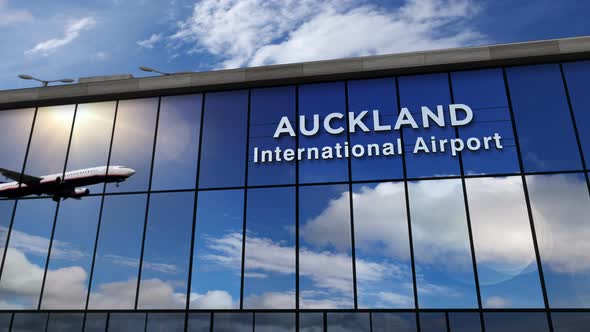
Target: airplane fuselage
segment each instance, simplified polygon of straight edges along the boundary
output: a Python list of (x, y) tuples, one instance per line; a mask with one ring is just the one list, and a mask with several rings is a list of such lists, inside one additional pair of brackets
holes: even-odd
[(60, 173), (45, 175), (39, 177), (40, 181), (32, 183), (20, 182), (16, 181), (0, 184), (0, 197), (7, 197), (11, 198), (20, 197), (31, 195), (41, 195), (45, 194), (63, 197), (77, 198), (89, 194), (89, 190), (82, 187), (107, 182), (122, 182), (135, 173), (135, 171), (129, 168), (121, 166), (102, 166), (76, 170)]

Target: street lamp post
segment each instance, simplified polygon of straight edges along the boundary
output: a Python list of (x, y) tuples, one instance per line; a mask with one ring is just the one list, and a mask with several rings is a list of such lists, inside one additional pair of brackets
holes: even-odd
[(34, 77), (30, 75), (23, 74), (19, 74), (18, 77), (25, 80), (33, 80), (37, 81), (41, 83), (43, 87), (47, 87), (50, 83), (58, 82), (67, 83), (71, 83), (75, 81), (72, 79), (67, 78), (54, 80), (42, 80)]
[(189, 74), (193, 72), (176, 72), (172, 73), (160, 71), (156, 69), (149, 67), (145, 66), (141, 66), (138, 68), (142, 71), (147, 72), (152, 72), (165, 76), (181, 74)]

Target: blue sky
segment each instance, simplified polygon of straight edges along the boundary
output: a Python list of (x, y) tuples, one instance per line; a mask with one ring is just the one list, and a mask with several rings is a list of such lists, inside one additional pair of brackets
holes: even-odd
[(88, 2), (65, 0), (50, 1), (30, 0), (23, 2), (0, 0), (0, 36), (5, 46), (0, 48), (0, 90), (34, 86), (33, 82), (18, 80), (16, 74), (27, 73), (48, 79), (126, 73), (141, 76), (147, 75), (136, 68), (142, 64), (166, 71), (196, 71), (388, 53), (577, 36), (589, 34), (590, 27), (584, 14), (590, 11), (590, 3), (572, 0), (508, 1), (433, 0), (377, 1), (347, 0), (343, 1), (247, 0), (179, 0), (151, 1), (141, 0)]

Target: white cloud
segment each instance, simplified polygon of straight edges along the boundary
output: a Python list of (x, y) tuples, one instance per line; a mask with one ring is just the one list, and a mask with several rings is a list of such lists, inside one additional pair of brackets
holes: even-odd
[(484, 307), (489, 308), (506, 308), (510, 307), (511, 303), (512, 302), (508, 299), (501, 297), (497, 296), (493, 296), (486, 299)]
[(0, 0), (0, 26), (4, 26), (13, 24), (33, 21), (33, 16), (30, 11), (25, 10), (7, 9), (8, 0)]
[(231, 309), (236, 307), (236, 302), (232, 298), (231, 294), (225, 291), (219, 290), (211, 290), (204, 294), (192, 293), (190, 297), (191, 303), (190, 307), (193, 309)]
[(60, 38), (53, 38), (37, 44), (31, 49), (25, 51), (25, 55), (30, 56), (38, 55), (47, 56), (55, 52), (60, 48), (72, 42), (79, 37), (81, 32), (92, 29), (96, 24), (96, 20), (91, 17), (85, 17), (70, 23), (66, 26), (64, 36)]
[(156, 43), (160, 41), (162, 38), (162, 34), (152, 34), (148, 39), (142, 40), (136, 42), (138, 46), (145, 48), (152, 49)]
[[(144, 260), (142, 268), (162, 273), (169, 274), (177, 274), (180, 272), (180, 268), (173, 264), (161, 263), (157, 263)], [(130, 267), (139, 267), (139, 259), (135, 257), (134, 258), (111, 254), (107, 254), (103, 256), (105, 260), (113, 264)]]
[(227, 68), (326, 59), (463, 46), (479, 42), (484, 38), (477, 30), (469, 25), (470, 18), (478, 12), (478, 7), (471, 0), (408, 0), (398, 9), (388, 9), (360, 1), (344, 0), (315, 1), (309, 0), (226, 0), (222, 1), (207, 0), (196, 3), (191, 17), (179, 23), (178, 31), (169, 38), (174, 41), (191, 46), (191, 52), (205, 51), (220, 57), (223, 61), (222, 66)]

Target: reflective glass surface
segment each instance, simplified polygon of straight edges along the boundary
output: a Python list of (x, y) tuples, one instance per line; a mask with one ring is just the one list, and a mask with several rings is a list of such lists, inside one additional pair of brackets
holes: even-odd
[(146, 324), (146, 313), (112, 313), (109, 315), (108, 328), (108, 332), (145, 332)]
[(84, 313), (51, 313), (48, 320), (46, 332), (68, 332), (81, 331), (82, 329), (84, 317)]
[(12, 327), (11, 332), (40, 332), (45, 331), (47, 327), (47, 323), (49, 315), (46, 313), (15, 313), (14, 315)]
[(372, 330), (374, 332), (415, 332), (417, 328), (416, 325), (416, 314), (412, 313), (388, 313), (376, 312), (371, 314)]
[(214, 316), (214, 321), (213, 332), (250, 332), (254, 329), (252, 328), (253, 322), (253, 313), (215, 313)]
[(576, 62), (563, 64), (563, 70), (567, 85), (572, 108), (575, 118), (579, 139), (585, 159), (587, 169), (590, 164), (590, 94), (588, 94), (588, 85), (590, 81), (590, 61)]
[(544, 332), (549, 331), (547, 323), (547, 317), (545, 313), (530, 312), (508, 313), (503, 313), (492, 312), (488, 313), (484, 313), (485, 330), (491, 332)]
[(327, 313), (327, 331), (334, 332), (370, 332), (370, 322), (369, 313)]

